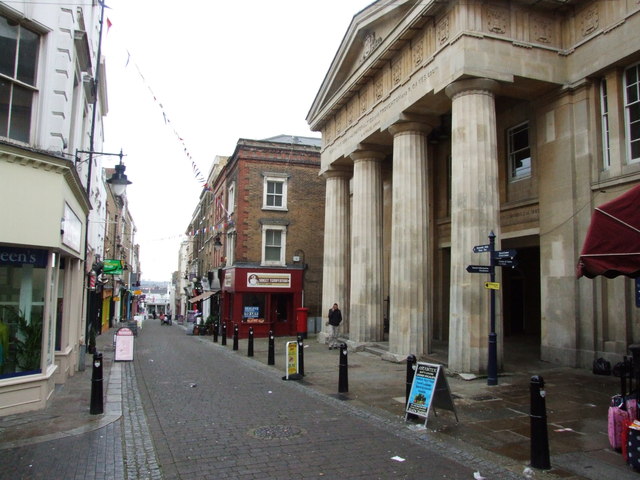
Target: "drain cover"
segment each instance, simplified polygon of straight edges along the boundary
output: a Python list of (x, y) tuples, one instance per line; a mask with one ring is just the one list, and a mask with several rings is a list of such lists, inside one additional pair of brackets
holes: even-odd
[(280, 439), (298, 436), (303, 434), (304, 432), (301, 428), (288, 425), (270, 425), (256, 428), (249, 433), (256, 438), (265, 439)]

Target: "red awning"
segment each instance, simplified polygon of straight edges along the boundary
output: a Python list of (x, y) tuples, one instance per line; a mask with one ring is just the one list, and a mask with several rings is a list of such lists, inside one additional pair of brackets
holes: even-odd
[(577, 277), (585, 276), (591, 278), (600, 275), (611, 278), (623, 275), (633, 278), (640, 277), (640, 186), (636, 186), (624, 194), (596, 208), (593, 214), (577, 267)]

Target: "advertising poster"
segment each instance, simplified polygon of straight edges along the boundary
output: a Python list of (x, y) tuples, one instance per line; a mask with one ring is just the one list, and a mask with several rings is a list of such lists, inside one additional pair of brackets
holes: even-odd
[(118, 329), (115, 336), (116, 337), (115, 354), (114, 361), (133, 361), (134, 336), (133, 331), (127, 327), (123, 327)]
[(434, 390), (440, 367), (439, 365), (418, 363), (409, 396), (409, 400), (405, 411), (422, 417), (427, 417), (433, 396)]
[(298, 373), (298, 345), (297, 341), (291, 341), (286, 343), (286, 379)]

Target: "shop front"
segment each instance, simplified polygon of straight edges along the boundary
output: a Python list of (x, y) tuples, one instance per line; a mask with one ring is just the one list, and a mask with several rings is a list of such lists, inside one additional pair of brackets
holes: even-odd
[(303, 269), (272, 269), (251, 267), (247, 268), (233, 267), (225, 270), (224, 275), (222, 307), (222, 320), (227, 323), (227, 335), (232, 336), (235, 325), (239, 326), (239, 338), (247, 338), (249, 331), (249, 327), (253, 327), (254, 337), (265, 337), (269, 335), (269, 331), (273, 331), (275, 336), (291, 336), (296, 335), (296, 310), (302, 306), (303, 294)]

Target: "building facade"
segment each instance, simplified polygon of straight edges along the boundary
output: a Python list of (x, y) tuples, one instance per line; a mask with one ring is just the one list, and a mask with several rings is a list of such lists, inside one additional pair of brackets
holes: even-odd
[[(193, 290), (192, 306), (202, 302), (212, 302), (197, 309), (226, 322), (228, 335), (232, 335), (233, 325), (238, 325), (240, 336), (246, 336), (251, 326), (256, 336), (266, 336), (271, 329), (277, 335), (294, 335), (298, 332), (297, 315), (305, 315), (303, 332), (315, 331), (316, 319), (321, 316), (322, 235), (324, 184), (317, 174), (320, 163), (319, 139), (283, 135), (264, 140), (239, 140), (234, 152), (218, 169), (214, 168), (189, 228), (190, 242), (193, 254), (189, 276), (207, 285)], [(215, 294), (220, 289), (220, 298)]]
[(404, 360), (409, 354), (426, 355), (435, 340), (448, 342), (449, 369), (462, 372), (487, 372), (490, 296), (485, 285), (489, 275), (468, 272), (468, 265), (489, 265), (488, 253), (475, 253), (494, 233), (498, 249), (517, 250), (515, 268), (496, 268), (499, 287), (495, 327), (500, 365), (505, 342), (534, 341), (541, 359), (559, 364), (586, 367), (599, 355), (617, 359), (640, 337), (633, 282), (628, 279), (576, 279), (575, 268), (593, 209), (640, 182), (640, 5), (636, 0), (580, 1), (543, 0), (538, 2), (495, 0), (407, 1), (379, 0), (355, 15), (306, 118), (313, 130), (323, 132), (321, 173), (326, 180), (323, 303), (337, 302), (344, 306), (346, 334), (355, 346), (384, 340), (388, 320), (389, 359)]
[(87, 267), (102, 247), (99, 231), (104, 228), (104, 218), (98, 218), (104, 210), (104, 187), (99, 159), (85, 156), (91, 143), (96, 150), (102, 145), (101, 120), (107, 109), (104, 83), (96, 82), (103, 66), (98, 54), (101, 8), (96, 4), (70, 1), (63, 5), (0, 2), (0, 175), (0, 220), (3, 226), (0, 236), (0, 416), (42, 408), (56, 387), (77, 371), (85, 342), (85, 314)]

